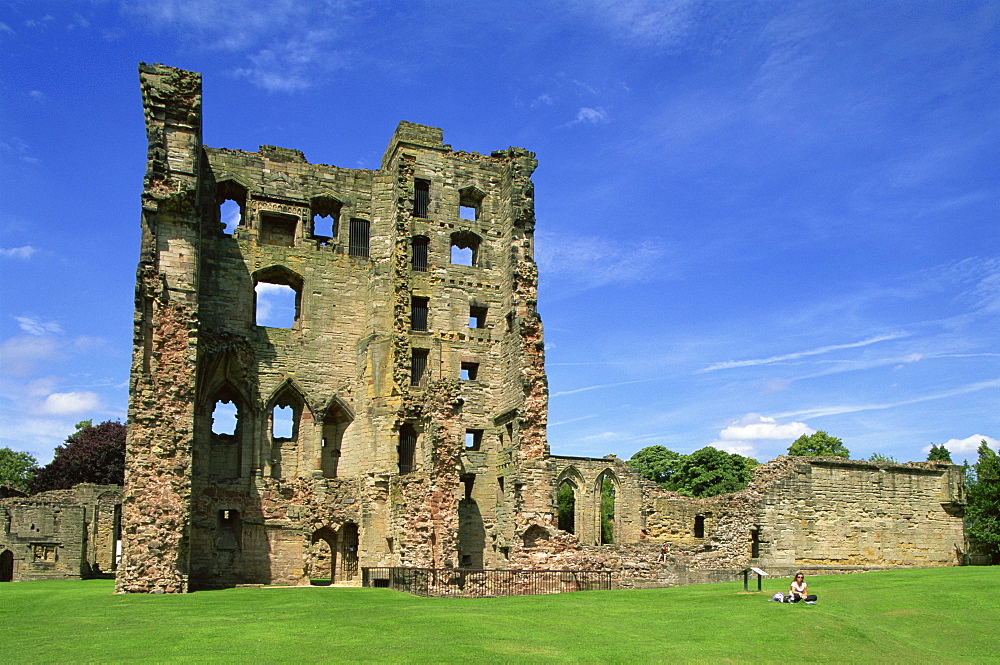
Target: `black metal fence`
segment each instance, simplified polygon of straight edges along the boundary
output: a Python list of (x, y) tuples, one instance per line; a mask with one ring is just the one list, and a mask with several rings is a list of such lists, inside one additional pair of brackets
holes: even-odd
[(535, 570), (461, 569), (444, 569), (393, 567), (364, 567), (362, 571), (362, 587), (388, 588), (423, 596), (446, 597), (492, 597), (522, 595), (547, 594), (592, 590), (611, 590), (611, 571)]

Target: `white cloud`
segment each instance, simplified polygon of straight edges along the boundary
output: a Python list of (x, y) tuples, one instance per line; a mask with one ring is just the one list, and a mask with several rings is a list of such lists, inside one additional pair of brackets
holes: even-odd
[(685, 40), (691, 32), (696, 20), (696, 13), (699, 3), (695, 0), (586, 0), (588, 1), (570, 3), (581, 11), (594, 14), (594, 21), (603, 28), (608, 28), (621, 39), (646, 46), (673, 46)]
[(23, 331), (35, 336), (54, 334), (60, 334), (64, 331), (58, 323), (50, 321), (44, 321), (35, 316), (25, 316), (21, 317), (14, 317)]
[(621, 438), (621, 435), (612, 431), (607, 431), (582, 437), (576, 440), (582, 442), (587, 441), (591, 442), (596, 441), (607, 441), (619, 438)]
[(728, 426), (720, 432), (719, 437), (726, 441), (767, 440), (795, 439), (804, 434), (813, 434), (815, 430), (801, 422), (778, 423), (775, 418), (766, 417), (759, 414), (748, 414), (743, 418)]
[(597, 124), (607, 123), (610, 119), (608, 113), (604, 108), (600, 107), (593, 108), (589, 107), (582, 107), (579, 110), (575, 119), (563, 126), (567, 127), (582, 123)]
[(47, 396), (34, 412), (42, 415), (62, 416), (76, 414), (101, 408), (101, 401), (97, 394), (89, 391), (77, 392), (53, 393)]
[(709, 445), (716, 448), (732, 454), (733, 453), (741, 455), (745, 457), (755, 458), (757, 455), (757, 449), (751, 444), (743, 442), (723, 441), (714, 441)]
[(27, 259), (37, 252), (38, 250), (31, 245), (24, 246), (13, 248), (0, 248), (0, 257), (8, 258)]
[(63, 358), (55, 339), (50, 336), (20, 335), (0, 343), (0, 357), (3, 361), (0, 365), (0, 374), (23, 376), (31, 373), (38, 362)]
[[(984, 439), (989, 446), (995, 449), (1000, 449), (1000, 440), (987, 436), (979, 434), (975, 434), (963, 439), (950, 439), (942, 444), (948, 451), (954, 455), (962, 455), (975, 454)], [(923, 448), (923, 452), (928, 453), (932, 447), (928, 445)]]
[(819, 347), (819, 348), (765, 358), (722, 362), (713, 364), (699, 371), (707, 372), (725, 369), (754, 366), (765, 365), (812, 356), (819, 355), (839, 350), (863, 347), (880, 342), (906, 337), (907, 333), (892, 333), (894, 334), (881, 335), (857, 342)]

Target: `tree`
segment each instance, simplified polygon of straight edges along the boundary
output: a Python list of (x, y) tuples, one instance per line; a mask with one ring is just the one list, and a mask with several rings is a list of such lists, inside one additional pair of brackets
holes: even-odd
[(565, 481), (559, 484), (557, 492), (557, 504), (558, 528), (571, 533), (575, 533), (575, 494), (573, 486), (569, 482)]
[(946, 447), (942, 444), (939, 446), (933, 443), (928, 454), (927, 461), (939, 461), (952, 463), (952, 459), (950, 453)]
[(897, 460), (893, 456), (881, 454), (882, 453), (874, 452), (868, 459), (868, 461), (880, 463), (897, 463)]
[(637, 452), (627, 461), (628, 465), (636, 469), (641, 476), (658, 483), (668, 483), (676, 471), (683, 456), (660, 445), (654, 445), (642, 449)]
[(56, 448), (54, 460), (39, 471), (29, 485), (32, 492), (38, 492), (59, 489), (68, 489), (80, 483), (113, 484), (124, 484), (125, 440), (126, 426), (116, 421), (107, 421), (94, 426), (88, 420), (78, 424), (78, 430), (68, 437), (65, 444)]
[(602, 480), (601, 501), (601, 544), (614, 544), (615, 493), (615, 487), (613, 481), (605, 475)]
[(0, 448), (0, 485), (6, 485), (22, 491), (27, 491), (30, 483), (38, 470), (37, 460), (30, 454), (6, 448)]
[(694, 497), (703, 497), (739, 491), (747, 486), (751, 477), (750, 470), (759, 464), (756, 460), (725, 452), (709, 446), (683, 457), (671, 482), (679, 493)]
[(986, 441), (982, 440), (978, 450), (978, 461), (973, 465), (967, 495), (967, 505), (965, 513), (966, 533), (975, 549), (981, 553), (990, 555), (994, 563), (1000, 562), (1000, 456), (989, 447)]
[(831, 456), (848, 458), (850, 454), (841, 439), (829, 435), (824, 431), (818, 431), (810, 435), (802, 435), (792, 443), (788, 450), (788, 454), (794, 456)]

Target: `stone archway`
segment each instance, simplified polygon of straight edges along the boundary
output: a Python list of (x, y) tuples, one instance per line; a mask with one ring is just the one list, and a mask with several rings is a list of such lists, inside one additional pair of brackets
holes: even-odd
[(13, 567), (14, 561), (13, 552), (9, 550), (5, 550), (0, 555), (0, 582), (13, 582)]
[(325, 586), (332, 584), (336, 579), (337, 551), (337, 534), (328, 527), (323, 527), (312, 534), (309, 552), (309, 577), (312, 585)]

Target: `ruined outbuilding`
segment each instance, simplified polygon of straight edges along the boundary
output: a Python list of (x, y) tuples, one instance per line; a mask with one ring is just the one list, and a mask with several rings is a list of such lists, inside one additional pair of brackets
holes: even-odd
[[(611, 568), (624, 586), (696, 582), (700, 571), (732, 571), (748, 563), (835, 568), (953, 564), (962, 544), (960, 477), (950, 465), (894, 465), (782, 458), (762, 467), (748, 490), (699, 501), (666, 492), (616, 460), (550, 456), (546, 438), (547, 386), (534, 254), (533, 153), (517, 147), (481, 154), (452, 150), (437, 128), (400, 122), (376, 171), (309, 163), (301, 151), (264, 145), (256, 153), (206, 147), (202, 141), (200, 75), (160, 65), (140, 66), (149, 150), (142, 203), (142, 242), (137, 280), (120, 592), (168, 592), (240, 584), (309, 584), (311, 580), (355, 581), (361, 566)], [(614, 544), (600, 541), (600, 493), (606, 479), (615, 487)], [(267, 293), (287, 294), (289, 314), (279, 327), (262, 312)], [(574, 489), (574, 514), (558, 528), (555, 493), (564, 482)], [(656, 561), (663, 541), (672, 545), (671, 562)]]
[(35, 495), (0, 499), (0, 582), (88, 578), (116, 571), (120, 550), (120, 529), (122, 488), (114, 485), (79, 484), (72, 489), (47, 491)]

